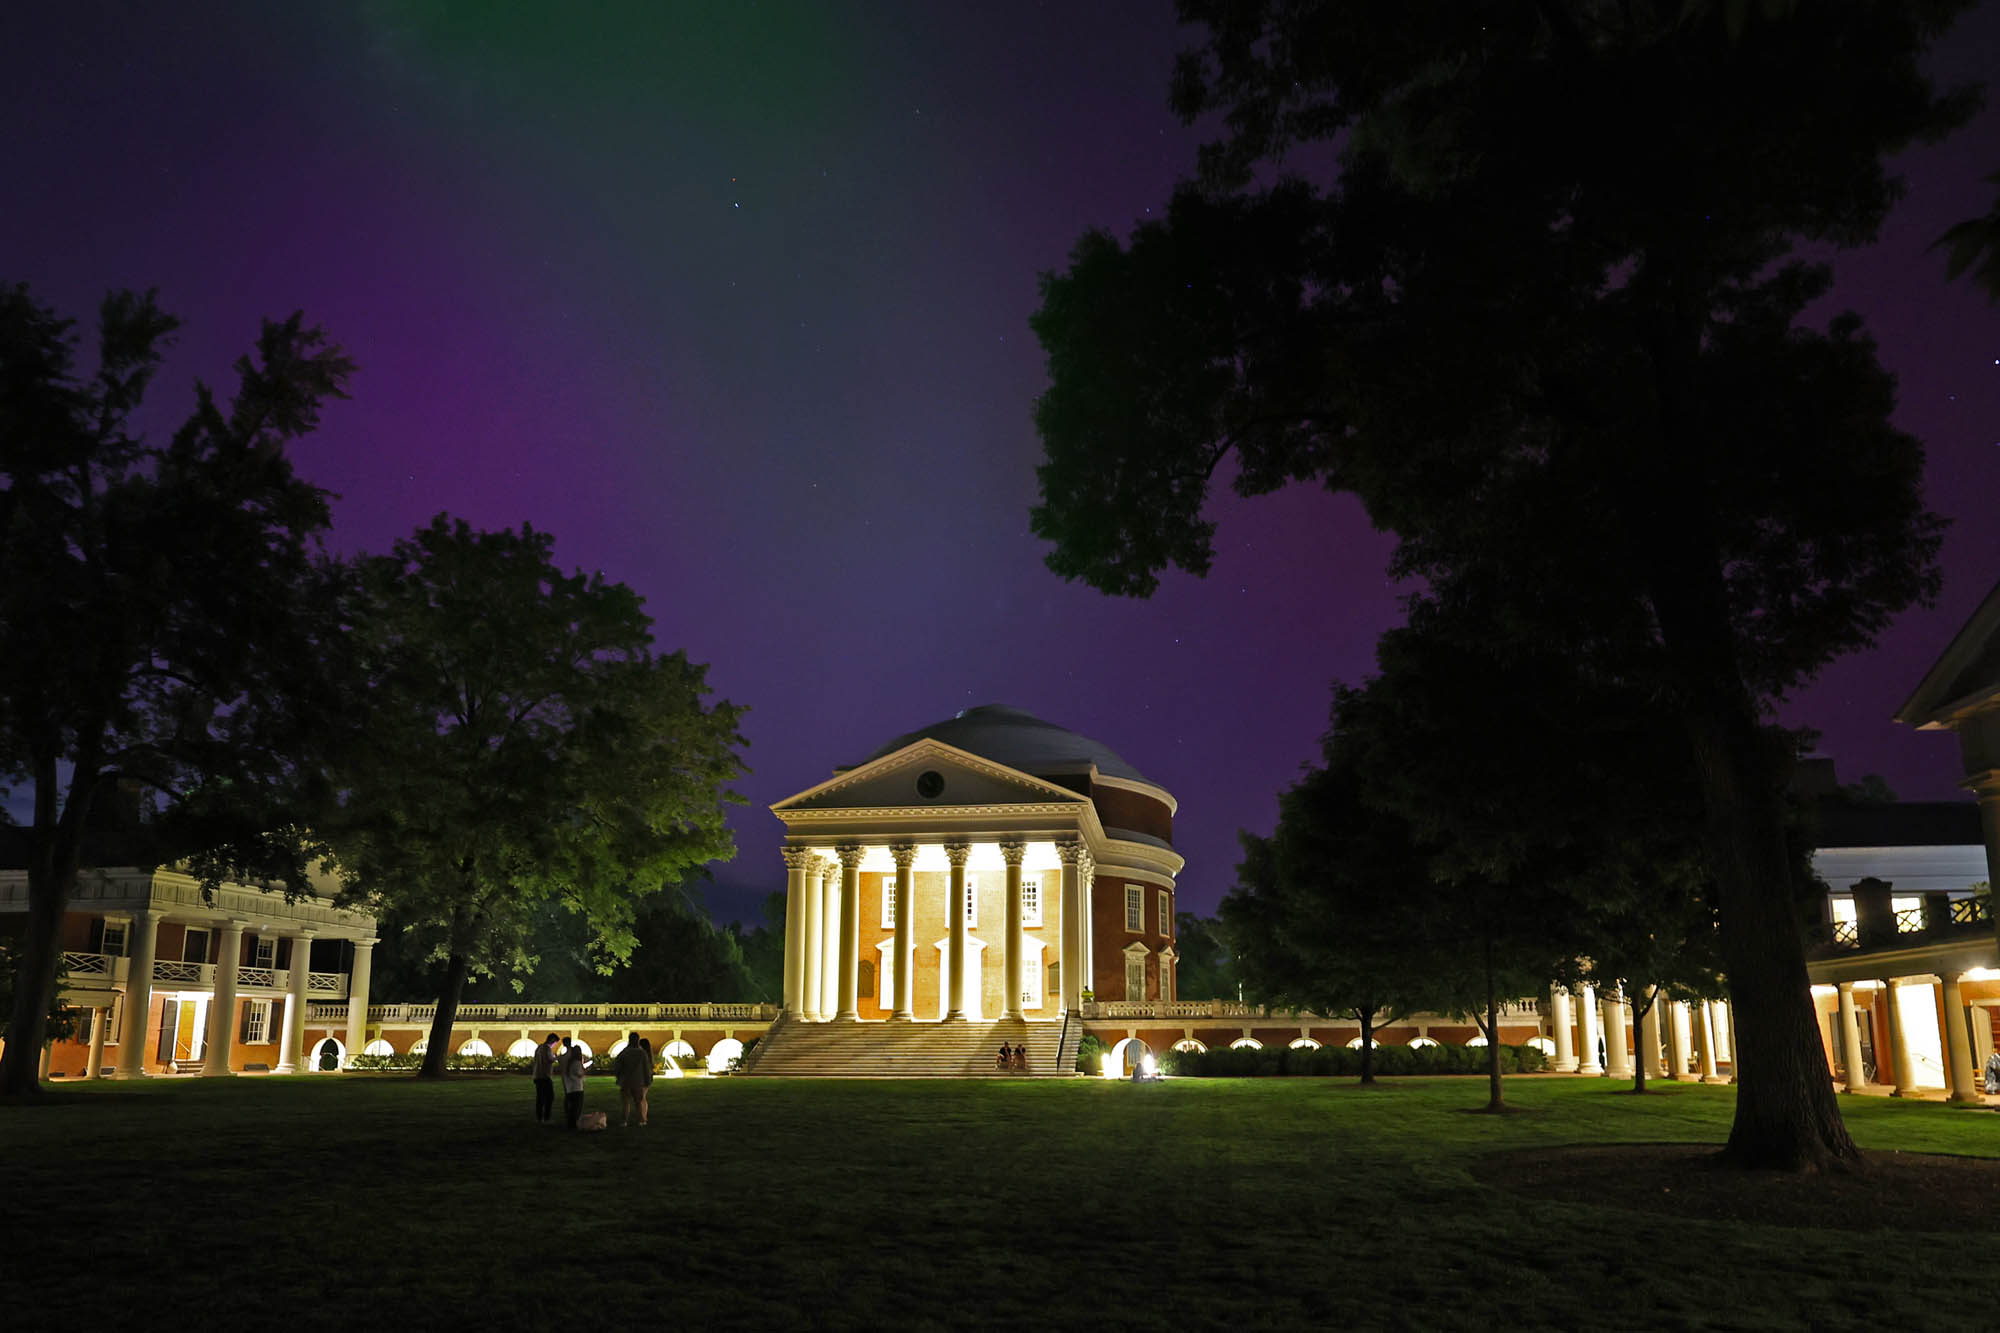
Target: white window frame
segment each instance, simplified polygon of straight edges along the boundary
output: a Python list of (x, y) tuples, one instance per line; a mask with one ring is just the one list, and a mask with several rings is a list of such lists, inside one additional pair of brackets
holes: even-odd
[(1031, 965), (1022, 968), (1023, 986), (1020, 1003), (1023, 1010), (1036, 1010), (1041, 1008), (1043, 1003), (1043, 952), (1030, 950), (1025, 960)]
[(1127, 932), (1143, 933), (1144, 927), (1143, 891), (1139, 885), (1127, 885), (1125, 892), (1126, 903), (1125, 924)]
[(261, 968), (275, 968), (276, 948), (276, 937), (268, 934), (259, 934), (255, 938), (252, 954), (251, 966)]
[(970, 928), (978, 928), (977, 905), (979, 876), (968, 873), (965, 877), (965, 924)]
[(892, 873), (880, 876), (880, 925), (882, 929), (893, 929), (895, 925), (895, 895), (896, 875)]
[[(205, 964), (210, 961), (209, 955), (215, 950), (214, 932), (204, 927), (189, 926), (184, 931), (181, 961)], [(203, 942), (202, 956), (198, 958), (190, 958), (188, 954), (192, 939), (197, 934), (201, 935)]]
[[(1125, 957), (1125, 998), (1128, 1002), (1145, 1000), (1145, 955), (1141, 953), (1127, 953)], [(1134, 993), (1133, 980), (1136, 968), (1138, 982), (1137, 991)]]
[(1022, 877), (1022, 923), (1025, 928), (1040, 928), (1043, 924), (1042, 899), (1042, 879), (1040, 873), (1024, 873)]
[(1158, 932), (1162, 937), (1171, 938), (1173, 922), (1170, 891), (1164, 888), (1157, 890), (1158, 913), (1159, 919)]
[(271, 1037), (272, 1000), (267, 999), (249, 999), (244, 1001), (244, 1010), (239, 1023), (240, 1041), (246, 1045), (258, 1045), (269, 1044)]
[(120, 1044), (124, 1006), (124, 992), (114, 990), (106, 1016), (105, 1042), (107, 1046)]
[(125, 957), (129, 942), (129, 924), (126, 920), (106, 918), (103, 922), (100, 946), (100, 952), (106, 956)]

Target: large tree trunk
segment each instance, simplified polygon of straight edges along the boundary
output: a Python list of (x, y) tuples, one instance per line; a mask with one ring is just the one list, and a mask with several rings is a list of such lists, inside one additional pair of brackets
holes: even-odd
[(1370, 1008), (1357, 1009), (1357, 1016), (1360, 1024), (1361, 1056), (1360, 1085), (1371, 1086), (1376, 1083), (1373, 1067), (1373, 1052), (1374, 1010)]
[(1635, 1057), (1633, 1062), (1634, 1076), (1633, 1093), (1644, 1094), (1646, 1090), (1646, 1065), (1653, 1052), (1644, 1049), (1643, 1020), (1657, 1002), (1660, 993), (1658, 987), (1652, 987), (1643, 1005), (1635, 1009), (1632, 1021)]
[(56, 992), (63, 915), (76, 881), (80, 859), (80, 832), (88, 816), (94, 785), (82, 768), (73, 771), (66, 806), (58, 815), (58, 777), (53, 759), (34, 765), (35, 800), (27, 872), (29, 899), (28, 922), (12, 980), (12, 1011), (7, 1027), (5, 1052), (0, 1054), (0, 1097), (32, 1096), (40, 1092), (39, 1058), (47, 1038), (47, 1020)]
[(469, 970), (468, 959), (463, 953), (455, 952), (448, 957), (445, 981), (437, 1004), (423, 1060), (418, 1073), (418, 1078), (435, 1079), (445, 1077), (446, 1060), (451, 1051), (451, 1035), (462, 992)]
[(1489, 1102), (1484, 1110), (1497, 1113), (1505, 1110), (1498, 1026), (1498, 1004), (1494, 981), (1492, 937), (1489, 931), (1485, 939), (1484, 960), (1486, 999), (1486, 1031), (1488, 1058)]
[(1736, 658), (1719, 565), (1685, 550), (1655, 599), (1704, 799), (1707, 849), (1719, 892), (1720, 944), (1736, 1014), (1736, 1040), (1749, 1065), (1738, 1087), (1735, 1116), (1723, 1160), (1733, 1166), (1801, 1171), (1857, 1161), (1858, 1153), (1840, 1117), (1818, 1034), (1793, 897), (1778, 776), (1767, 762), (1755, 708)]

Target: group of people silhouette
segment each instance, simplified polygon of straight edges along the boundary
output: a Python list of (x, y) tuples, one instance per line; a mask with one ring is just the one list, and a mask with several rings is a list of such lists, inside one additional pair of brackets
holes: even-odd
[(1027, 1054), (1025, 1043), (1013, 1045), (1003, 1042), (997, 1055), (996, 1068), (1001, 1071), (1027, 1072)]

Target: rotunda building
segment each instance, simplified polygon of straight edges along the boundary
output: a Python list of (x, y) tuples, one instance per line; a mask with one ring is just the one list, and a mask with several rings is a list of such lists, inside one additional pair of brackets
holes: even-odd
[(1174, 886), (1183, 860), (1172, 848), (1176, 798), (1103, 743), (1008, 706), (986, 704), (897, 737), (820, 784), (770, 807), (786, 828), (787, 900), (785, 1014), (802, 1022), (1056, 1022), (1086, 1000), (1174, 999)]

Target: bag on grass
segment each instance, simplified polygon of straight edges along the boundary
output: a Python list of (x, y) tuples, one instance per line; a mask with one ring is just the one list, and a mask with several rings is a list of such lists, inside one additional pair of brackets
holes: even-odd
[(604, 1131), (607, 1127), (607, 1113), (601, 1110), (581, 1112), (579, 1116), (578, 1125), (579, 1130), (594, 1131)]

